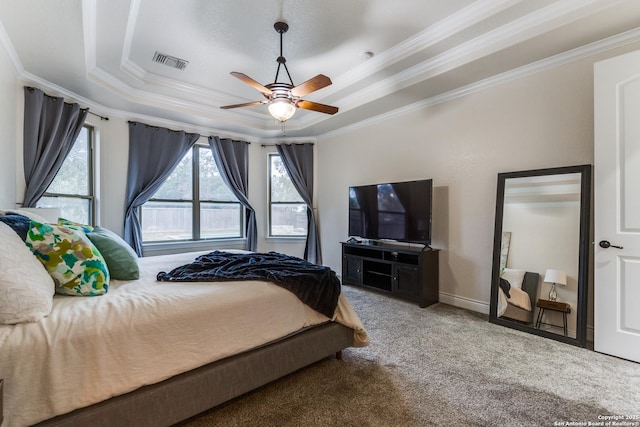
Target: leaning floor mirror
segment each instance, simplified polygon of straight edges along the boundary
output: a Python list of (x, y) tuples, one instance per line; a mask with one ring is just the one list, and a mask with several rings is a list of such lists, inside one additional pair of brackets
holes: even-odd
[(490, 322), (575, 345), (586, 347), (588, 269), (591, 197), (591, 165), (574, 166), (504, 173), (498, 174), (493, 261), (490, 307)]

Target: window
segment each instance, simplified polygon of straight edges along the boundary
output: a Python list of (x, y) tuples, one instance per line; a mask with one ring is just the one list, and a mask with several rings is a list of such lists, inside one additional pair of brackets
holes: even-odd
[(179, 241), (230, 238), (242, 238), (244, 233), (244, 208), (223, 181), (215, 163), (211, 150), (208, 146), (195, 145), (183, 158), (166, 181), (150, 200), (143, 205), (141, 219), (143, 242)]
[(92, 127), (84, 125), (71, 150), (65, 159), (61, 168), (41, 199), (37, 202), (36, 207), (53, 207), (60, 208), (62, 217), (74, 221), (85, 224), (93, 224), (95, 208), (93, 174), (93, 138), (94, 132)]
[(307, 215), (307, 206), (295, 188), (288, 174), (285, 169), (280, 155), (276, 154), (269, 154), (269, 237), (305, 237), (307, 233), (308, 222)]

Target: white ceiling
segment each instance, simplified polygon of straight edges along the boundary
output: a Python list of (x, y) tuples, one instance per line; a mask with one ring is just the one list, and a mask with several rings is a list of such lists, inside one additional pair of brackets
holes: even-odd
[(568, 174), (544, 175), (539, 176), (512, 178), (505, 179), (504, 198), (504, 204), (513, 203), (521, 204), (561, 202), (580, 202), (581, 198), (581, 173), (570, 173)]
[[(272, 26), (277, 20), (289, 23), (289, 30), (284, 36), (284, 54), (295, 85), (321, 73), (331, 77), (333, 84), (303, 98), (341, 108), (335, 116), (301, 110), (285, 125), (288, 137), (311, 137), (336, 132), (386, 115), (400, 113), (415, 106), (439, 102), (523, 72), (640, 40), (640, 0), (175, 0), (1, 0), (0, 5), (0, 43), (20, 79), (43, 88), (48, 93), (66, 96), (102, 114), (215, 130), (222, 136), (241, 135), (263, 139), (281, 136), (281, 125), (269, 116), (264, 105), (222, 111), (219, 106), (263, 99), (261, 93), (228, 74), (237, 70), (266, 85), (274, 80), (279, 52), (279, 36)], [(179, 70), (151, 61), (156, 51), (189, 61), (185, 69)], [(364, 51), (375, 53), (371, 59), (362, 59)]]

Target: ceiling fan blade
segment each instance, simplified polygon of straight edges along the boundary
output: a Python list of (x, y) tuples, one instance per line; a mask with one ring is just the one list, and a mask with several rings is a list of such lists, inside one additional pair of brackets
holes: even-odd
[(219, 107), (222, 109), (229, 109), (241, 107), (245, 107), (255, 105), (265, 104), (268, 101), (253, 101), (255, 102), (251, 102), (239, 104), (229, 105)]
[(304, 100), (299, 100), (296, 105), (300, 108), (308, 110), (311, 110), (328, 114), (332, 115), (338, 112), (338, 107), (332, 106)]
[(319, 74), (311, 79), (291, 89), (291, 94), (296, 97), (301, 97), (325, 87), (331, 85), (332, 83), (329, 77)]
[(245, 83), (253, 87), (262, 93), (266, 95), (271, 95), (272, 91), (266, 87), (244, 74), (243, 73), (232, 71), (231, 75), (241, 80)]

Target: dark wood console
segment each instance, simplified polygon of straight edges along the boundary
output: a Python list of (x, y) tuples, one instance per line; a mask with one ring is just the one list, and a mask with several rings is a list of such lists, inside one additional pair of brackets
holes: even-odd
[(342, 242), (342, 284), (361, 286), (385, 292), (404, 299), (416, 302), (422, 307), (437, 303), (439, 299), (439, 273), (438, 250), (432, 249), (418, 250), (405, 247), (381, 244), (377, 245)]

